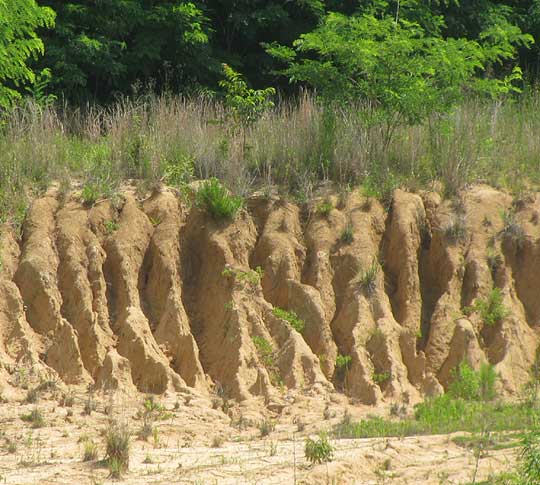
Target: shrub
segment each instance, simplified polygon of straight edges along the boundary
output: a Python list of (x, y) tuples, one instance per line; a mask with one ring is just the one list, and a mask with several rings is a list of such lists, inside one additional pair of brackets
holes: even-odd
[(327, 435), (320, 433), (319, 438), (314, 440), (310, 438), (307, 439), (305, 443), (305, 456), (308, 461), (313, 464), (317, 463), (318, 464), (324, 463), (332, 461), (334, 449), (328, 440)]
[(110, 474), (112, 478), (119, 478), (123, 472), (127, 471), (129, 467), (129, 460), (131, 435), (127, 426), (123, 424), (113, 423), (111, 427), (107, 430), (105, 437), (106, 455), (105, 459), (109, 468)]
[(465, 309), (466, 313), (477, 312), (486, 326), (493, 326), (509, 315), (509, 311), (502, 302), (503, 298), (501, 290), (498, 288), (493, 288), (489, 293), (485, 299), (477, 299), (474, 304), (474, 305)]
[(196, 197), (196, 202), (198, 206), (206, 210), (210, 215), (216, 219), (233, 219), (242, 205), (242, 198), (231, 196), (223, 185), (214, 177), (209, 180), (205, 181), (197, 192)]
[(535, 485), (540, 483), (540, 433), (538, 430), (534, 430), (527, 433), (523, 439), (522, 446), (519, 456), (519, 482), (523, 485)]
[(338, 354), (336, 358), (336, 369), (341, 370), (348, 370), (350, 366), (352, 359), (353, 358), (349, 355), (344, 355)]
[(459, 366), (450, 373), (454, 381), (449, 385), (448, 394), (455, 399), (491, 401), (495, 396), (495, 385), (497, 377), (493, 366), (489, 364), (483, 364), (478, 372), (473, 370), (465, 360), (459, 364)]
[(287, 311), (278, 307), (274, 307), (272, 312), (276, 317), (286, 321), (290, 324), (290, 326), (300, 333), (303, 333), (305, 326), (305, 322), (297, 316), (297, 314), (293, 311)]

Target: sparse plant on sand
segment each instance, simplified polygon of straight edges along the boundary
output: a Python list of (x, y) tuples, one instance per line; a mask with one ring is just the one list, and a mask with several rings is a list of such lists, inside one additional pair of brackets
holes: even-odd
[(334, 449), (330, 443), (326, 434), (321, 433), (317, 439), (306, 438), (305, 447), (304, 451), (306, 459), (313, 464), (320, 464), (332, 461)]
[(106, 432), (105, 437), (105, 442), (106, 454), (105, 458), (111, 477), (117, 479), (129, 468), (131, 435), (127, 425), (116, 422), (113, 422)]

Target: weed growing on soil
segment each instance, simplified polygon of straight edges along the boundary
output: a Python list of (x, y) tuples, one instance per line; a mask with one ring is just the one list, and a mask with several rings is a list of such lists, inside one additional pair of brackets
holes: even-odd
[(359, 285), (363, 290), (368, 297), (373, 295), (377, 287), (377, 278), (380, 267), (380, 265), (375, 258), (373, 260), (366, 270), (359, 269)]
[(267, 340), (262, 337), (258, 336), (253, 336), (252, 340), (262, 361), (265, 366), (270, 367), (274, 366), (274, 353), (271, 344)]
[(264, 419), (264, 420), (260, 422), (258, 428), (259, 428), (260, 436), (263, 437), (268, 436), (271, 432), (275, 430), (275, 423), (272, 421), (268, 419)]
[(484, 324), (489, 327), (495, 325), (510, 314), (509, 310), (503, 305), (503, 296), (501, 290), (498, 288), (493, 288), (485, 298), (477, 299), (473, 305), (464, 309), (466, 314), (470, 314), (475, 312), (479, 314)]
[(318, 439), (312, 439), (310, 438), (306, 439), (304, 452), (307, 460), (312, 464), (320, 464), (332, 461), (334, 449), (330, 443), (326, 434), (321, 433)]
[(344, 244), (351, 244), (354, 240), (354, 235), (353, 228), (351, 224), (348, 224), (343, 230), (340, 237), (340, 241)]
[(478, 372), (470, 367), (466, 361), (462, 361), (457, 368), (452, 370), (451, 375), (453, 380), (448, 389), (448, 394), (455, 399), (461, 399), (469, 401), (479, 400), (486, 401), (490, 401), (494, 399), (496, 394), (495, 389), (495, 385), (497, 376), (493, 366), (488, 364), (483, 364)]
[[(246, 271), (238, 269), (235, 269), (227, 265), (226, 265), (222, 271), (221, 275), (229, 278), (233, 278), (238, 287), (252, 292), (256, 291), (259, 284), (264, 273), (263, 269), (258, 265), (254, 270), (250, 269)], [(231, 305), (227, 305), (226, 309), (231, 309), (234, 307), (231, 301)]]
[(31, 428), (40, 428), (45, 426), (45, 420), (43, 415), (39, 408), (35, 407), (30, 413), (22, 415), (21, 418), (23, 421), (31, 423)]
[(330, 214), (334, 207), (330, 200), (326, 200), (322, 202), (317, 206), (317, 213), (322, 216), (326, 217)]
[(216, 219), (233, 219), (241, 207), (243, 202), (241, 198), (230, 195), (226, 188), (215, 178), (211, 178), (203, 183), (197, 192), (196, 197), (196, 202), (199, 207), (207, 211), (210, 215)]
[(294, 311), (287, 311), (278, 307), (273, 307), (272, 312), (276, 317), (286, 321), (290, 324), (290, 326), (300, 333), (303, 333), (305, 326), (305, 322), (301, 319), (298, 316)]
[(84, 439), (83, 450), (83, 458), (82, 458), (84, 462), (93, 461), (97, 460), (98, 453), (98, 449), (97, 445), (94, 441), (90, 439), (86, 439), (85, 441)]
[(107, 431), (105, 435), (105, 441), (106, 455), (105, 460), (108, 466), (110, 474), (112, 478), (119, 478), (129, 467), (131, 434), (126, 424), (113, 423)]

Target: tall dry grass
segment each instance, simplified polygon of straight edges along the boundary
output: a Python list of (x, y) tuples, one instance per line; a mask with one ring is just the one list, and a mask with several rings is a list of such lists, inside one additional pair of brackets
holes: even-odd
[(311, 95), (304, 93), (298, 99), (281, 102), (258, 121), (248, 133), (246, 151), (227, 122), (225, 108), (216, 101), (206, 98), (187, 99), (182, 97), (149, 95), (135, 99), (123, 99), (108, 107), (90, 106), (74, 109), (68, 106), (42, 107), (30, 102), (18, 108), (2, 121), (0, 129), (0, 219), (23, 217), (28, 191), (43, 191), (54, 179), (67, 186), (71, 183), (94, 184), (96, 190), (109, 195), (124, 179), (134, 179), (151, 184), (160, 181), (176, 183), (194, 178), (218, 177), (236, 194), (245, 195), (260, 185), (274, 185), (302, 197), (309, 197), (311, 191), (321, 180), (330, 180), (342, 185), (366, 183), (378, 194), (400, 185), (412, 188), (425, 187), (439, 180), (450, 193), (467, 183), (483, 182), (517, 191), (536, 185), (540, 179), (540, 94), (532, 89), (516, 101), (486, 102), (471, 98), (447, 115), (434, 115), (421, 125), (399, 127), (387, 145), (383, 127), (366, 124), (365, 107), (355, 106), (344, 109), (325, 110)]

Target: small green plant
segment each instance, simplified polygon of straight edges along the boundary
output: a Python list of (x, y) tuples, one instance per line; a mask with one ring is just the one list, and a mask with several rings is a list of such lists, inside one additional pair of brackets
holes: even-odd
[(90, 182), (85, 184), (82, 190), (81, 195), (81, 199), (84, 205), (90, 207), (94, 205), (101, 196), (101, 191), (99, 185), (95, 183)]
[(287, 311), (278, 307), (273, 307), (272, 312), (276, 317), (286, 321), (290, 324), (290, 326), (300, 333), (303, 333), (305, 326), (305, 322), (301, 319), (298, 316), (294, 311)]
[(105, 221), (104, 225), (106, 233), (110, 235), (117, 231), (119, 227), (119, 225), (116, 221), (112, 220), (107, 220), (109, 221)]
[(258, 336), (253, 336), (252, 340), (262, 361), (265, 366), (270, 367), (274, 367), (274, 353), (271, 345), (265, 338)]
[(368, 297), (373, 295), (377, 287), (377, 278), (380, 267), (380, 265), (375, 257), (371, 263), (365, 271), (360, 268), (359, 273), (359, 285), (363, 290)]
[(475, 312), (479, 314), (485, 326), (493, 326), (499, 322), (510, 314), (509, 310), (503, 305), (503, 296), (501, 290), (498, 288), (493, 288), (484, 299), (477, 299), (474, 304), (470, 307), (465, 308), (465, 313), (468, 314)]
[(41, 411), (36, 407), (29, 413), (21, 416), (21, 418), (23, 421), (31, 423), (31, 428), (40, 428), (45, 426), (45, 420), (43, 415)]
[(83, 461), (86, 462), (90, 461), (94, 461), (97, 459), (98, 453), (98, 449), (97, 445), (94, 441), (90, 439), (86, 439), (85, 441), (84, 439), (83, 452)]
[(194, 174), (194, 160), (192, 156), (181, 153), (173, 159), (166, 162), (163, 173), (163, 181), (167, 184), (178, 188), (182, 187), (192, 179)]
[(222, 271), (221, 275), (225, 277), (232, 278), (234, 279), (236, 284), (243, 289), (248, 289), (251, 291), (255, 291), (259, 284), (264, 273), (263, 269), (258, 265), (254, 270), (250, 269), (246, 271), (232, 268), (227, 264)]
[(264, 419), (264, 420), (260, 422), (258, 428), (259, 428), (260, 436), (263, 437), (268, 436), (275, 428), (275, 423), (272, 421), (268, 419)]
[(338, 354), (336, 358), (336, 369), (341, 370), (348, 370), (350, 366), (352, 361), (352, 357), (349, 355), (344, 355)]
[(106, 455), (105, 459), (108, 466), (111, 477), (117, 479), (129, 468), (131, 435), (126, 425), (117, 423), (112, 423), (105, 435), (105, 441)]
[(321, 433), (318, 439), (312, 439), (310, 438), (306, 439), (304, 452), (307, 460), (312, 464), (318, 464), (325, 463), (332, 461), (334, 449), (330, 443), (326, 434)]
[(326, 200), (322, 202), (317, 206), (317, 213), (322, 216), (326, 217), (330, 214), (334, 207), (330, 200)]
[(387, 382), (391, 379), (391, 373), (388, 371), (384, 371), (382, 372), (374, 372), (372, 376), (372, 379), (376, 384), (381, 385), (385, 384)]
[(343, 230), (340, 237), (340, 241), (344, 244), (350, 244), (354, 241), (354, 237), (353, 226), (349, 223)]
[(207, 211), (214, 219), (233, 219), (236, 215), (238, 211), (242, 206), (243, 202), (241, 198), (230, 195), (225, 187), (215, 178), (211, 178), (203, 183), (197, 192), (196, 197), (197, 206)]
[(499, 268), (503, 265), (503, 259), (500, 253), (498, 253), (492, 246), (487, 248), (486, 260), (491, 273), (494, 276)]

